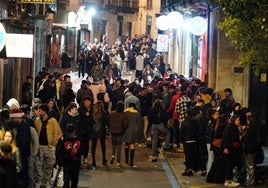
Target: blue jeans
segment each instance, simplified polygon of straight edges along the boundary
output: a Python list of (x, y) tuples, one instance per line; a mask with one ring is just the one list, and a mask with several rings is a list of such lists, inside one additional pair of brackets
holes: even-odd
[(158, 136), (160, 132), (164, 134), (165, 136), (165, 143), (164, 147), (165, 149), (169, 149), (170, 145), (170, 137), (171, 135), (169, 129), (166, 127), (165, 127), (163, 123), (159, 124), (152, 124), (153, 137), (152, 146), (152, 154), (153, 156), (157, 156), (158, 155), (157, 152), (158, 140)]

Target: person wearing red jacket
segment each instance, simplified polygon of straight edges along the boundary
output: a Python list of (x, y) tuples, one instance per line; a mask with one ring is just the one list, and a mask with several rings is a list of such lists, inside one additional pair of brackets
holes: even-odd
[(173, 131), (175, 132), (171, 133), (173, 132), (170, 133), (175, 135), (172, 137), (174, 138), (174, 142), (173, 147), (178, 146), (180, 145), (180, 141), (179, 136), (180, 135), (179, 130), (179, 123), (178, 121), (179, 115), (175, 110), (175, 106), (177, 101), (181, 96), (180, 91), (178, 88), (177, 91), (175, 95), (173, 95), (170, 103), (169, 106), (166, 111), (168, 114), (172, 114), (172, 118), (174, 122), (173, 127), (174, 128)]

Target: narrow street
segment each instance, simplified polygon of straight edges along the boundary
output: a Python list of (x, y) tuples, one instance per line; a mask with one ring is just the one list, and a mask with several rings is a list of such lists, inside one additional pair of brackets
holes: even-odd
[[(98, 142), (96, 154), (97, 166), (96, 170), (91, 170), (91, 157), (89, 157), (88, 164), (83, 164), (81, 169), (80, 174), (79, 188), (92, 188), (90, 187), (98, 188), (113, 187), (120, 188), (129, 187), (127, 188), (146, 187), (152, 187), (156, 188), (165, 187), (172, 187), (174, 188), (179, 187), (176, 179), (163, 156), (161, 154), (157, 162), (152, 162), (148, 161), (149, 157), (151, 154), (151, 147), (142, 148), (136, 147), (134, 162), (136, 166), (135, 168), (130, 167), (129, 165), (125, 164), (124, 150), (124, 146), (122, 144), (121, 161), (121, 167), (109, 164), (111, 157), (111, 141), (109, 136), (106, 140), (106, 158), (108, 161), (108, 165), (104, 166), (102, 164), (102, 158), (100, 145)], [(72, 88), (74, 90), (75, 94), (80, 87), (80, 85), (82, 80), (87, 78), (78, 77), (78, 72), (74, 71), (70, 71), (69, 76), (70, 74), (73, 85)], [(57, 72), (61, 73), (61, 68), (48, 69), (50, 73)], [(63, 184), (62, 179), (62, 174), (60, 174), (58, 185), (60, 188)], [(121, 76), (125, 79), (131, 79), (126, 75)], [(72, 70), (75, 70), (74, 65), (72, 65)], [(91, 156), (90, 152), (88, 156)]]
[(97, 170), (91, 170), (90, 159), (88, 165), (83, 164), (82, 169), (80, 174), (80, 178), (79, 187), (84, 188), (88, 187), (101, 188), (107, 187), (114, 188), (122, 188), (126, 187), (130, 188), (143, 187), (152, 187), (156, 188), (169, 187), (178, 187), (177, 183), (174, 178), (176, 186), (172, 186), (168, 176), (166, 172), (171, 170), (165, 170), (162, 164), (164, 159), (162, 157), (156, 162), (149, 162), (148, 159), (151, 152), (151, 148), (142, 148), (136, 147), (135, 157), (134, 159), (136, 167), (131, 167), (125, 163), (124, 150), (123, 145), (122, 148), (121, 167), (116, 167), (114, 163), (112, 166), (109, 162), (111, 157), (111, 143), (110, 138), (106, 140), (107, 151), (107, 155), (108, 165), (104, 166), (102, 164), (102, 160), (100, 148), (100, 144), (97, 150)]
[[(107, 137), (106, 142), (106, 158), (109, 163), (105, 166), (102, 165), (102, 158), (100, 144), (98, 141), (96, 154), (97, 170), (91, 170), (91, 155), (89, 152), (89, 159), (88, 164), (83, 164), (80, 173), (79, 188), (107, 188), (105, 187), (114, 188), (135, 188), (139, 187), (146, 188), (161, 188), (159, 187), (172, 188), (223, 188), (224, 184), (216, 184), (206, 183), (205, 177), (201, 176), (201, 171), (194, 173), (194, 176), (182, 176), (181, 173), (185, 170), (184, 161), (184, 154), (175, 151), (167, 152), (164, 157), (160, 151), (158, 162), (149, 162), (148, 159), (151, 154), (151, 150), (150, 146), (143, 148), (136, 147), (134, 163), (137, 167), (133, 168), (126, 164), (125, 165), (124, 148), (122, 144), (121, 161), (121, 166), (119, 167), (109, 164), (111, 157), (111, 142), (110, 137)], [(268, 171), (268, 148), (264, 146), (265, 159), (262, 165), (264, 168), (264, 174), (265, 184), (257, 186), (263, 188), (268, 187), (267, 177)], [(76, 93), (80, 87), (81, 81), (87, 77), (78, 78), (78, 72), (72, 71), (68, 74), (71, 76), (73, 84), (73, 89)], [(57, 72), (61, 72), (61, 68), (54, 68), (49, 70), (50, 73)], [(63, 183), (62, 178), (62, 172), (59, 179), (58, 187), (62, 187)], [(128, 75), (123, 75), (123, 79), (129, 79)], [(75, 71), (75, 68), (71, 69)]]

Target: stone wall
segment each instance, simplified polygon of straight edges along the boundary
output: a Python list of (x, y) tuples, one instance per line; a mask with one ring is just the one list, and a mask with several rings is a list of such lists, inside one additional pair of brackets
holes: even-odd
[[(215, 46), (217, 46), (217, 50), (216, 54), (212, 54), (215, 58), (216, 62), (215, 71), (216, 71), (214, 77), (210, 76), (208, 78), (214, 80), (215, 86), (215, 90), (222, 93), (225, 88), (231, 88), (233, 91), (233, 95), (238, 103), (239, 102), (244, 106), (248, 106), (249, 86), (249, 67), (241, 67), (239, 64), (239, 54), (225, 37), (223, 32), (217, 29), (217, 35), (213, 35), (217, 37), (217, 38)], [(216, 41), (213, 38), (212, 41)], [(209, 59), (212, 60), (214, 59)]]

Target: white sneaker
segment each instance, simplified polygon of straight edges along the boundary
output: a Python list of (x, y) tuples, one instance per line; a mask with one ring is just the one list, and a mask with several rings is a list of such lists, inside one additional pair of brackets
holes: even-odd
[(232, 181), (231, 182), (225, 181), (224, 186), (227, 187), (238, 187), (240, 184), (236, 182)]
[(147, 147), (147, 145), (143, 143), (139, 144), (138, 143), (138, 147), (145, 148), (143, 147)]
[(151, 137), (147, 137), (146, 141), (148, 141), (148, 142), (152, 141), (152, 138)]
[(149, 157), (148, 161), (151, 162), (156, 162), (158, 158), (158, 156), (149, 156)]

